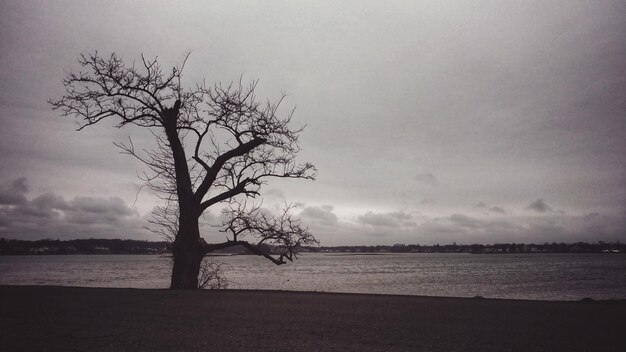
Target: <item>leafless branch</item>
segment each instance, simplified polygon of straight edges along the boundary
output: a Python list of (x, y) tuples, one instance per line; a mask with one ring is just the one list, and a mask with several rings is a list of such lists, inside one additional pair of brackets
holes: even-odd
[(223, 215), (225, 219), (222, 225), (222, 231), (229, 235), (228, 241), (220, 244), (206, 246), (206, 252), (239, 245), (244, 247), (254, 254), (262, 256), (277, 264), (282, 264), (286, 263), (285, 259), (291, 261), (295, 259), (302, 246), (314, 246), (320, 244), (309, 231), (308, 228), (302, 226), (300, 220), (294, 218), (291, 212), (294, 207), (293, 205), (287, 205), (278, 216), (274, 216), (259, 205), (248, 206), (247, 202), (241, 202), (233, 201), (229, 209), (224, 210)]
[(199, 278), (198, 282), (199, 288), (216, 289), (227, 289), (230, 283), (223, 272), (228, 265), (224, 263), (217, 262), (210, 258), (205, 257), (201, 264)]

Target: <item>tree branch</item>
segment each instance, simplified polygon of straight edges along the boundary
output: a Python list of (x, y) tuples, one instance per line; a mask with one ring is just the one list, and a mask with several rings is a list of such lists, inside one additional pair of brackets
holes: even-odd
[[(252, 244), (246, 241), (237, 240), (235, 241), (227, 241), (222, 243), (214, 244), (207, 244), (205, 247), (205, 254), (218, 250), (236, 246), (243, 246), (252, 253), (256, 255), (262, 256), (268, 259), (277, 265), (280, 265), (288, 263), (284, 259), (288, 257), (284, 255), (279, 255), (278, 258), (274, 257), (269, 253), (263, 250), (260, 246)], [(288, 258), (290, 261), (292, 260)]]
[[(271, 215), (257, 204), (248, 209), (246, 202), (232, 202), (230, 210), (225, 210), (223, 215), (226, 219), (222, 224), (223, 228), (222, 232), (229, 232), (233, 237), (227, 241), (212, 248), (210, 244), (206, 249), (211, 251), (235, 245), (242, 245), (257, 255), (261, 255), (271, 260), (276, 264), (284, 264), (286, 259), (292, 262), (302, 245), (318, 245), (319, 243), (306, 227), (302, 227), (299, 220), (293, 218), (291, 214), (292, 205), (287, 205), (279, 216)], [(264, 246), (270, 246), (277, 253), (278, 257), (274, 257)], [(256, 239), (256, 245), (241, 238), (247, 237)]]
[[(203, 199), (207, 192), (213, 184), (219, 172), (223, 167), (225, 163), (234, 158), (242, 156), (248, 153), (255, 148), (266, 142), (266, 140), (262, 138), (256, 138), (242, 144), (237, 147), (222, 154), (216, 158), (212, 166), (208, 167), (205, 167), (206, 175), (203, 181), (200, 185), (195, 194), (195, 198), (199, 203)], [(218, 202), (218, 201), (213, 202), (205, 202), (205, 206), (201, 205), (201, 209), (203, 211), (209, 206)], [(209, 166), (206, 163), (199, 161), (203, 166)], [(242, 192), (240, 192), (232, 194), (233, 196)], [(194, 160), (198, 161), (195, 156)]]

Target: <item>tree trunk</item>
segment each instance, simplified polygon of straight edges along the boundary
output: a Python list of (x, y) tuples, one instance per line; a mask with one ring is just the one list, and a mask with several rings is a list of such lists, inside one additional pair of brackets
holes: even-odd
[[(173, 264), (170, 289), (189, 289), (193, 290), (198, 288), (198, 276), (202, 259), (204, 255), (199, 232), (199, 224), (193, 197), (188, 197), (189, 193), (183, 193), (183, 195), (179, 194), (179, 229), (174, 241), (172, 251), (174, 261)], [(186, 178), (182, 175), (181, 178)]]
[(197, 289), (200, 266), (204, 255), (199, 233), (198, 213), (198, 205), (194, 197), (191, 180), (184, 149), (178, 135), (177, 122), (179, 111), (180, 101), (176, 101), (173, 107), (164, 111), (164, 127), (173, 156), (176, 179), (176, 188), (178, 200), (179, 222), (179, 228), (174, 241), (172, 251), (174, 259), (170, 289)]
[(197, 220), (194, 224), (190, 224), (179, 227), (179, 231), (174, 242), (173, 249), (173, 264), (170, 289), (198, 289), (198, 277), (201, 263), (204, 255), (199, 239), (199, 230)]

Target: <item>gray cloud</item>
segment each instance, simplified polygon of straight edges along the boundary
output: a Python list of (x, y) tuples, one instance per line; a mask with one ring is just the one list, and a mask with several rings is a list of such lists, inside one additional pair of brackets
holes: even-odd
[(434, 186), (438, 184), (438, 180), (433, 174), (429, 173), (424, 173), (416, 175), (414, 179), (419, 182), (424, 184)]
[(401, 211), (396, 212), (384, 213), (376, 213), (369, 211), (364, 214), (357, 217), (357, 222), (363, 224), (371, 226), (375, 228), (383, 227), (392, 228), (408, 227), (415, 226), (415, 223), (411, 215)]
[(8, 227), (10, 224), (10, 220), (7, 213), (4, 212), (0, 210), (0, 231), (1, 233), (2, 229)]
[(531, 203), (525, 208), (528, 210), (530, 210), (534, 211), (538, 213), (545, 213), (552, 212), (553, 210), (543, 199), (539, 198)]
[(503, 219), (494, 220), (474, 217), (465, 214), (455, 213), (448, 216), (430, 218), (420, 224), (420, 232), (424, 234), (434, 235), (440, 233), (450, 235), (457, 235), (467, 236), (461, 239), (467, 241), (479, 241), (494, 238), (504, 238), (509, 237), (520, 232), (523, 227), (509, 220)]
[[(135, 236), (145, 237), (149, 236), (142, 228), (144, 220), (136, 211), (125, 204), (123, 200), (117, 197), (100, 198), (96, 197), (76, 197), (69, 201), (60, 196), (50, 192), (46, 192), (28, 200), (24, 195), (24, 200), (16, 204), (6, 204), (0, 205), (0, 236), (12, 238), (35, 239), (46, 237), (55, 238), (109, 237), (118, 237), (127, 238)], [(13, 182), (14, 188), (22, 192), (26, 190), (26, 180), (22, 178)]]
[(23, 177), (10, 182), (0, 185), (0, 205), (13, 205), (22, 204), (26, 202), (25, 194), (28, 190), (26, 182), (26, 178)]
[(285, 199), (285, 195), (284, 194), (280, 189), (276, 188), (272, 188), (270, 189), (264, 193), (264, 196), (268, 197), (272, 197), (280, 199)]
[(497, 213), (505, 214), (506, 212), (507, 211), (503, 208), (498, 206), (492, 206), (492, 207), (488, 209), (491, 211)]
[[(410, 213), (404, 211), (377, 213), (370, 211), (356, 217), (353, 222), (340, 219), (330, 226), (324, 226), (312, 217), (302, 217), (303, 221), (312, 224), (311, 229), (321, 240), (323, 245), (350, 244), (372, 244), (415, 243), (426, 244), (458, 242), (464, 244), (509, 242), (542, 243), (548, 238), (554, 241), (574, 242), (578, 241), (617, 240), (623, 237), (623, 228), (626, 224), (626, 220), (619, 216), (610, 216), (593, 213), (577, 216), (566, 215), (558, 212), (545, 213), (540, 216), (529, 216), (504, 214), (494, 217), (488, 215), (476, 216), (461, 213), (439, 216)], [(320, 208), (310, 214), (318, 214), (322, 218)]]
[(118, 223), (127, 217), (138, 216), (137, 211), (132, 209), (125, 204), (123, 200), (117, 197), (104, 198), (86, 197), (77, 197), (69, 203), (69, 207), (64, 210), (67, 217), (67, 221), (83, 224), (95, 224), (99, 223), (114, 224)]
[(463, 214), (453, 214), (448, 218), (452, 224), (463, 228), (474, 229), (484, 227), (485, 222), (468, 216)]
[(323, 205), (319, 207), (311, 206), (306, 207), (300, 212), (299, 216), (306, 220), (308, 222), (312, 222), (316, 224), (327, 225), (332, 225), (337, 224), (338, 220), (337, 216), (333, 212), (333, 207), (329, 205)]
[(50, 193), (45, 193), (38, 196), (33, 199), (13, 208), (13, 212), (19, 217), (22, 215), (26, 215), (32, 217), (38, 217), (45, 218), (58, 217), (61, 215), (61, 211), (70, 209), (69, 204), (60, 196)]
[(507, 213), (505, 209), (501, 206), (489, 205), (482, 201), (477, 203), (473, 208), (486, 210), (488, 212), (496, 213), (501, 214), (505, 214)]
[(431, 217), (420, 223), (417, 233), (426, 243), (441, 242), (449, 242), (454, 241), (467, 244), (472, 243), (484, 243), (503, 242), (507, 241), (512, 242), (516, 242), (520, 239), (530, 235), (526, 227), (522, 224), (518, 223), (512, 219), (497, 219), (473, 217), (465, 214), (456, 213), (448, 216), (436, 217)]

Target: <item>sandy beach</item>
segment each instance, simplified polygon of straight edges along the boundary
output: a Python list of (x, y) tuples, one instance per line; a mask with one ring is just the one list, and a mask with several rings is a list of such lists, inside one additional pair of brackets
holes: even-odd
[(263, 291), (184, 291), (34, 286), (0, 286), (0, 350), (5, 351), (623, 351), (626, 321), (626, 305), (624, 301), (588, 302), (559, 302), (346, 294)]

